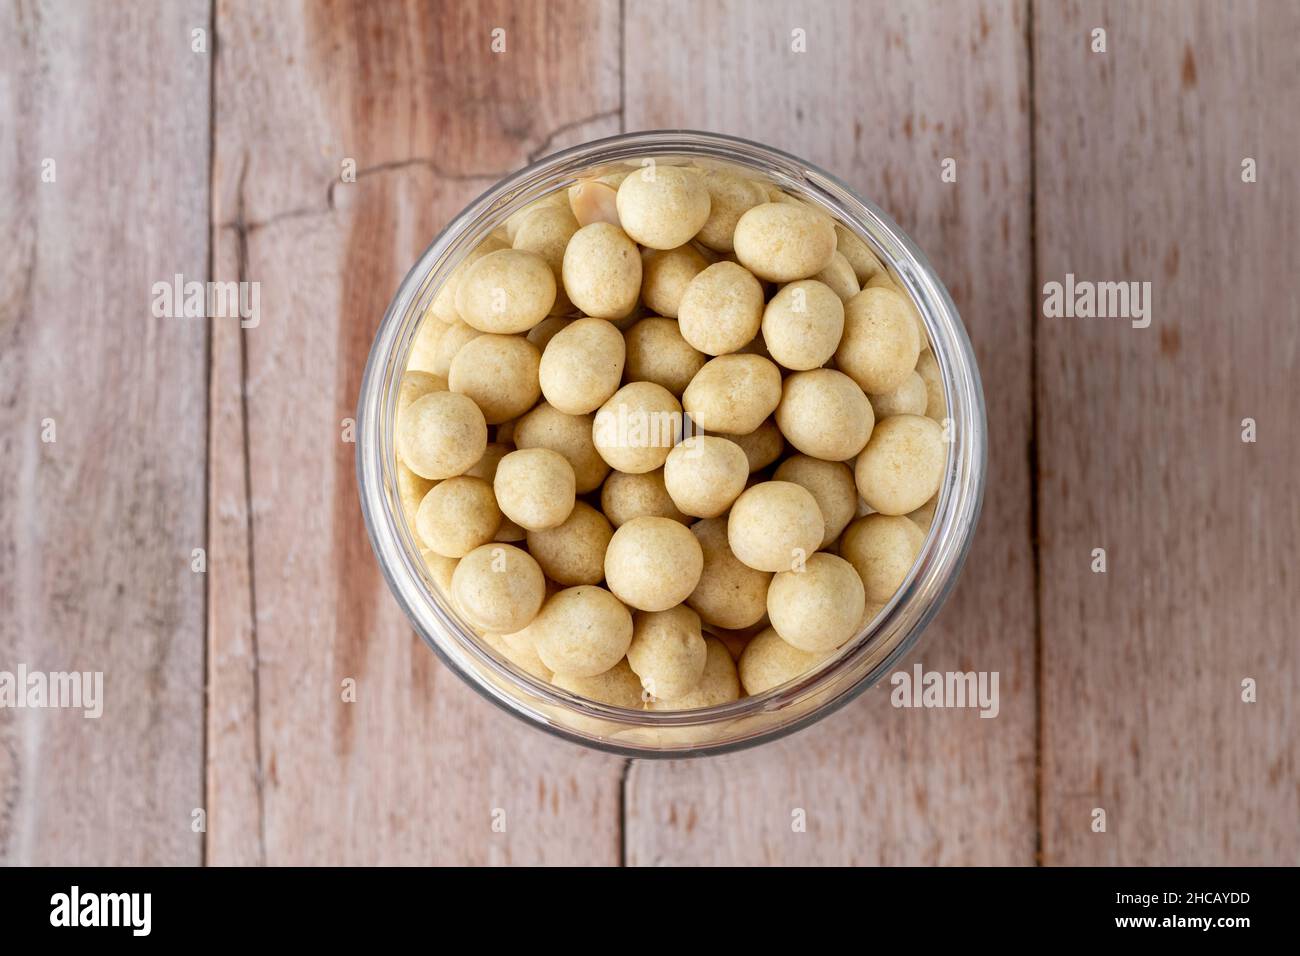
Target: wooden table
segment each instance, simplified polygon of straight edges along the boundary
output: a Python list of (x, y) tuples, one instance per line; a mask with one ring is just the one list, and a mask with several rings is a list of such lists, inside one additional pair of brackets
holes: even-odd
[[(1300, 861), (1300, 583), (1297, 579), (1300, 315), (1296, 270), (1300, 245), (1300, 8), (1290, 2), (661, 2), (271, 2), (43, 3), (0, 2), (0, 236), (0, 668), (104, 670), (105, 716), (0, 709), (0, 863), (501, 863), (1262, 864)], [(365, 538), (345, 432), (373, 331), (405, 269), (452, 213), (505, 172), (561, 147), (621, 131), (662, 127), (705, 128), (765, 141), (829, 168), (885, 207), (926, 249), (956, 299), (980, 358), (991, 428), (989, 489), (978, 538), (960, 586), (916, 657), (928, 668), (999, 671), (1001, 714), (891, 708), (886, 685), (795, 738), (722, 759), (629, 763), (545, 738), (482, 702), (417, 641), (386, 589)], [(1152, 282), (1153, 323), (1042, 317), (1042, 287), (1065, 278)], [(174, 277), (260, 282), (262, 322), (153, 317), (151, 286)], [(1095, 548), (1106, 549), (1107, 573), (1092, 572)]]

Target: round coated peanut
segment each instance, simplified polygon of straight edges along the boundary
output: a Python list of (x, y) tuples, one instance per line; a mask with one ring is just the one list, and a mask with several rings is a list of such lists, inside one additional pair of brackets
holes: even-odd
[(605, 577), (609, 588), (621, 601), (640, 610), (653, 611), (665, 610), (685, 601), (699, 582), (703, 564), (702, 550), (695, 536), (679, 522), (660, 517), (639, 517), (626, 522), (615, 531), (605, 554)]

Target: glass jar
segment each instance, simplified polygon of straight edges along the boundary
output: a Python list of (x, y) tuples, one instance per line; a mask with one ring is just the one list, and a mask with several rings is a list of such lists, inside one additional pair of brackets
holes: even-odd
[[(651, 131), (616, 136), (562, 151), (507, 177), (475, 200), (436, 237), (404, 278), (376, 334), (362, 382), (358, 411), (357, 468), (362, 508), (372, 544), (389, 585), (415, 629), (442, 661), (485, 697), (533, 725), (582, 744), (630, 756), (695, 756), (729, 751), (788, 734), (830, 714), (887, 675), (913, 647), (953, 587), (971, 543), (983, 497), (987, 451), (985, 410), (980, 380), (971, 345), (952, 300), (920, 249), (890, 218), (835, 177), (791, 155), (746, 140), (696, 131)], [(868, 628), (817, 668), (780, 687), (727, 704), (701, 710), (668, 712), (629, 710), (583, 699), (526, 673), (485, 645), (452, 607), (430, 575), (402, 509), (397, 487), (394, 428), (398, 388), (421, 318), (450, 271), (510, 215), (543, 195), (644, 159), (731, 165), (752, 178), (763, 179), (825, 210), (864, 239), (919, 310), (940, 369), (946, 401), (947, 464), (930, 528), (919, 556), (906, 581)]]

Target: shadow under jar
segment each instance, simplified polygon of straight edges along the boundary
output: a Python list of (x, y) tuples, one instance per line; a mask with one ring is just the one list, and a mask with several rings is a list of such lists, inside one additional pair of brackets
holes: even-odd
[[(887, 215), (833, 176), (793, 156), (746, 140), (702, 132), (669, 130), (626, 134), (572, 148), (541, 160), (504, 179), (469, 205), (430, 245), (405, 277), (382, 321), (370, 353), (359, 397), (357, 463), (361, 503), (372, 544), (389, 585), (419, 635), (450, 668), (486, 698), (532, 725), (581, 744), (630, 756), (697, 756), (731, 751), (789, 734), (833, 712), (882, 679), (910, 651), (955, 584), (973, 536), (983, 497), (987, 450), (984, 398), (972, 348), (953, 302), (924, 255)], [(826, 212), (866, 242), (919, 313), (939, 369), (945, 401), (946, 462), (932, 518), (917, 560), (900, 588), (866, 627), (813, 670), (770, 690), (715, 707), (682, 711), (634, 710), (610, 706), (571, 694), (518, 668), (483, 642), (450, 602), (423, 559), (415, 531), (405, 517), (398, 489), (395, 429), (399, 387), (421, 320), (451, 271), (510, 216), (544, 196), (646, 160), (728, 167), (748, 178), (766, 182)]]

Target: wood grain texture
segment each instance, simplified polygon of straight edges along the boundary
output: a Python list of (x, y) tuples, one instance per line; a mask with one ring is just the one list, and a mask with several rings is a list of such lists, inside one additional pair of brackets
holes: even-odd
[(207, 23), (207, 4), (189, 1), (141, 5), (0, 3), (0, 175), (6, 190), (0, 205), (0, 451), (0, 670), (103, 672), (103, 717), (87, 720), (80, 710), (0, 710), (0, 864), (196, 864), (203, 838), (191, 830), (191, 813), (202, 805), (204, 577), (191, 571), (191, 549), (204, 546), (207, 328), (202, 319), (156, 318), (151, 311), (154, 282), (207, 278), (208, 111), (209, 57), (191, 51), (191, 29)]
[[(1151, 327), (1138, 330), (1122, 319), (1040, 318), (1038, 379), (1044, 676), (1044, 861), (1065, 864), (1294, 864), (1300, 857), (1300, 707), (1300, 670), (1295, 629), (1300, 610), (1295, 558), (1300, 519), (1293, 477), (1300, 469), (1300, 391), (1295, 387), (1300, 301), (1293, 275), (1300, 236), (1300, 176), (1297, 171), (1300, 11), (1288, 3), (1039, 4), (1035, 9), (1039, 279), (1151, 282), (1153, 309)], [(1107, 29), (1107, 53), (1089, 51), (1092, 28)], [(1107, 549), (1108, 573), (1090, 572), (1093, 548)], [(1242, 419), (1258, 421), (1258, 443), (1242, 443)], [(1242, 702), (1242, 679), (1258, 681), (1258, 703)], [(1242, 182), (1242, 159), (1257, 160), (1258, 182)], [(1107, 833), (1092, 832), (1092, 809), (1107, 810)]]
[[(486, 704), (441, 665), (413, 633), (385, 586), (366, 538), (354, 480), (354, 445), (342, 440), (342, 421), (353, 416), (364, 362), (381, 315), (408, 266), (446, 221), (498, 176), (527, 162), (530, 155), (618, 130), (618, 8), (599, 4), (354, 4), (307, 5), (296, 13), (276, 4), (219, 4), (214, 218), (220, 275), (261, 282), (263, 316), (257, 328), (222, 327), (214, 341), (212, 515), (214, 529), (209, 860), (215, 863), (613, 863), (618, 860), (620, 761), (548, 740)], [(490, 52), (491, 29), (506, 29), (506, 53)], [(339, 181), (344, 159), (356, 161), (356, 183)], [(345, 678), (356, 680), (356, 703), (340, 699)], [(492, 832), (493, 813), (505, 811), (506, 832)]]
[[(988, 721), (969, 711), (896, 710), (889, 705), (887, 684), (793, 739), (711, 761), (634, 764), (627, 786), (627, 858), (630, 863), (736, 863), (1032, 864), (1035, 846), (1035, 713), (1033, 563), (1030, 542), (1030, 290), (1028, 53), (1024, 4), (738, 3), (640, 2), (625, 8), (627, 129), (685, 126), (738, 134), (788, 150), (836, 173), (885, 208), (924, 248), (954, 296), (974, 343), (985, 383), (991, 438), (988, 492), (979, 534), (959, 587), (912, 660), (936, 670), (995, 670), (1001, 674), (1001, 714)], [(957, 159), (958, 182), (940, 183), (940, 163), (945, 156)], [(805, 30), (808, 53), (791, 53), (792, 29)], [(807, 833), (791, 832), (794, 809), (807, 813)]]

